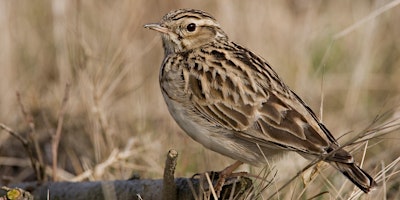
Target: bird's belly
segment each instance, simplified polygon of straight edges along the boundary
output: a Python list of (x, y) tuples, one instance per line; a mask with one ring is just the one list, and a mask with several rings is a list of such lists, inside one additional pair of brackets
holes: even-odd
[(207, 126), (203, 121), (206, 121), (187, 110), (191, 108), (184, 107), (177, 102), (166, 97), (165, 100), (168, 106), (169, 111), (172, 116), (180, 127), (192, 138), (203, 145), (208, 148), (216, 148), (222, 145), (219, 141), (222, 137), (221, 134), (215, 133), (210, 132), (211, 127)]
[(193, 139), (207, 148), (236, 160), (255, 165), (261, 165), (265, 160), (264, 156), (265, 152), (261, 153), (260, 149), (256, 144), (236, 138), (233, 132), (229, 130), (225, 130), (220, 127), (211, 124), (205, 119), (195, 114), (190, 112), (190, 108), (184, 107), (178, 102), (168, 98), (168, 96), (164, 94), (165, 100), (168, 106), (169, 111), (179, 126)]

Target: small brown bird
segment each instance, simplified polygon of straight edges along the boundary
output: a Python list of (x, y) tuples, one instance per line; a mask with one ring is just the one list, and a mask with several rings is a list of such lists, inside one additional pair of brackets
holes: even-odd
[(376, 183), (373, 178), (360, 168), (349, 153), (340, 147), (337, 141), (305, 102), (288, 87), (266, 61), (249, 50), (231, 41), (214, 18), (207, 13), (199, 10), (185, 9), (179, 9), (166, 14), (159, 23), (145, 25), (145, 27), (161, 33), (165, 55), (161, 67), (159, 79), (162, 93), (171, 114), (178, 124), (189, 136), (209, 149), (239, 161), (231, 167), (231, 171), (243, 162), (258, 166), (266, 164), (266, 158), (272, 158), (283, 154), (289, 151), (294, 151), (308, 159), (314, 159), (321, 156), (331, 154), (324, 160), (340, 171), (359, 188), (367, 194)]

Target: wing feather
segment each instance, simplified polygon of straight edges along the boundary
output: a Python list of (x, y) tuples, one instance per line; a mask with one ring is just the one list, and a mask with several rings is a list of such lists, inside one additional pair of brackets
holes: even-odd
[[(190, 68), (186, 88), (196, 98), (191, 98), (195, 108), (208, 120), (228, 130), (232, 130), (238, 137), (263, 145), (269, 145), (274, 144), (278, 147), (310, 154), (317, 154), (326, 153), (331, 149), (337, 148), (337, 142), (327, 129), (323, 126), (310, 108), (293, 92), (283, 83), (276, 73), (264, 60), (238, 45), (233, 43), (224, 46), (219, 50), (214, 47), (209, 48), (203, 47), (200, 54), (191, 53), (194, 57), (186, 59), (199, 59), (197, 66)], [(337, 159), (349, 159), (349, 153), (338, 152)], [(199, 56), (205, 54), (205, 57)]]

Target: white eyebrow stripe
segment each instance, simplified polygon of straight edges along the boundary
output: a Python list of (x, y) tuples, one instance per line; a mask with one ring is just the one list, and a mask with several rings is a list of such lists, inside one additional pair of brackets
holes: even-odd
[(202, 23), (198, 23), (199, 25), (206, 26), (219, 26), (219, 24), (215, 23), (215, 21), (209, 19), (203, 20), (205, 19), (201, 20), (197, 20), (201, 22)]

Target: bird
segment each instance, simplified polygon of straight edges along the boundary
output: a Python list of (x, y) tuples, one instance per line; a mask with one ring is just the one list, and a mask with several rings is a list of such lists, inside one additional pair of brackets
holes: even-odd
[(164, 55), (159, 74), (159, 81), (162, 94), (170, 113), (180, 127), (193, 139), (209, 149), (236, 160), (234, 164), (227, 168), (230, 173), (243, 163), (258, 166), (266, 165), (268, 159), (278, 158), (288, 152), (296, 152), (307, 159), (321, 158), (342, 173), (353, 183), (365, 193), (369, 192), (378, 184), (371, 176), (357, 165), (352, 155), (341, 147), (335, 138), (307, 104), (293, 91), (282, 80), (265, 59), (246, 48), (230, 40), (215, 18), (206, 12), (194, 9), (176, 9), (163, 16), (160, 22), (147, 24), (144, 27), (161, 33)]

